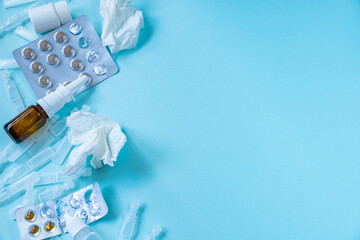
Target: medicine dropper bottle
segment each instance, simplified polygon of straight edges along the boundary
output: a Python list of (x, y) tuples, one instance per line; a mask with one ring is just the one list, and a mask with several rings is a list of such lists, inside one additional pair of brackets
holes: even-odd
[(66, 227), (68, 231), (73, 238), (73, 240), (102, 240), (102, 239), (99, 234), (95, 233), (96, 232), (91, 232), (90, 227), (85, 224), (81, 218), (73, 216), (67, 213), (64, 216), (66, 223)]
[(10, 137), (14, 142), (18, 143), (22, 142), (28, 138), (46, 124), (47, 120), (48, 119), (54, 116), (56, 112), (60, 110), (65, 104), (75, 99), (74, 98), (75, 93), (85, 84), (89, 82), (90, 78), (86, 73), (80, 75), (78, 79), (77, 79), (65, 86), (61, 84), (58, 87), (54, 92), (51, 92), (44, 97), (38, 100), (36, 105), (32, 105), (27, 108), (17, 116), (13, 119), (4, 125), (4, 130)]

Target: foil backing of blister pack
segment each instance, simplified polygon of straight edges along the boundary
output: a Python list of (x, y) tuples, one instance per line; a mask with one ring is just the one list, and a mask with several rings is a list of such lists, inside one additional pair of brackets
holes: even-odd
[(79, 93), (117, 73), (118, 68), (108, 51), (102, 44), (101, 40), (87, 17), (83, 15), (71, 21), (43, 36), (13, 51), (13, 55), (18, 64), (37, 97), (42, 98), (48, 93), (55, 90), (59, 84), (66, 84), (78, 78), (79, 74), (86, 73), (91, 77), (91, 81), (81, 88), (78, 92)]
[(66, 222), (64, 218), (64, 213), (79, 217), (84, 220), (87, 225), (105, 216), (108, 212), (108, 208), (102, 194), (98, 183), (96, 181), (95, 183), (84, 188), (65, 197), (47, 202), (20, 208), (16, 210), (16, 219), (21, 239), (23, 240), (34, 239), (43, 239), (63, 234), (67, 232), (66, 226)]

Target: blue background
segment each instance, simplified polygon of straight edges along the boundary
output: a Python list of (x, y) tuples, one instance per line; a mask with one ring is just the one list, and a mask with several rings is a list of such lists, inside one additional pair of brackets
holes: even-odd
[[(146, 204), (137, 239), (142, 239), (154, 223), (168, 228), (166, 239), (344, 239), (360, 239), (360, 134), (359, 90), (360, 24), (360, 0), (317, 0), (313, 1), (289, 0), (165, 1), (136, 0), (132, 4), (144, 12), (145, 24), (137, 48), (115, 55), (120, 70), (118, 74), (79, 96), (76, 105), (89, 104), (95, 113), (121, 122), (129, 141), (120, 154), (114, 168), (106, 167), (98, 171), (90, 178), (81, 180), (76, 189), (98, 181), (103, 190), (111, 212), (103, 219), (93, 224), (92, 228), (101, 234), (105, 240), (116, 240), (129, 200), (138, 199)], [(70, 7), (74, 18), (86, 13), (100, 35), (102, 22), (98, 9), (99, 1), (72, 0)], [(18, 239), (16, 223), (8, 218), (8, 209), (15, 203), (0, 206), (0, 239)], [(27, 42), (9, 33), (0, 40), (0, 58), (10, 58), (12, 50)], [(26, 105), (34, 103), (36, 98), (19, 69), (13, 72)], [(2, 124), (14, 117), (6, 100), (1, 97), (0, 118)], [(0, 11), (0, 21), (4, 20), (22, 7)], [(0, 131), (0, 147), (6, 146), (10, 139)]]

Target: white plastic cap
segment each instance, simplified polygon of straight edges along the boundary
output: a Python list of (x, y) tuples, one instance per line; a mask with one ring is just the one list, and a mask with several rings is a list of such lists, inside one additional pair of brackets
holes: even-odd
[(86, 227), (88, 227), (81, 218), (73, 216), (66, 212), (64, 216), (66, 224), (66, 228), (72, 237), (72, 238), (81, 230)]
[(54, 4), (51, 3), (34, 8), (29, 9), (28, 13), (35, 30), (38, 34), (52, 30), (58, 27), (67, 22), (72, 20), (71, 14), (66, 1), (61, 1)]
[(68, 6), (66, 1), (61, 1), (54, 4), (55, 8), (56, 11), (59, 17), (61, 25), (62, 25), (72, 20), (72, 17)]
[(31, 21), (35, 30), (38, 34), (54, 29), (60, 26), (60, 21), (57, 13), (55, 9), (54, 4), (50, 3), (45, 5), (43, 5), (35, 8), (29, 9), (28, 13)]

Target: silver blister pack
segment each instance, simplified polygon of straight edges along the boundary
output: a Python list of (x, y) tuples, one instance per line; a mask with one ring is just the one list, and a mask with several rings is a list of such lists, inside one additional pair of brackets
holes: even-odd
[(43, 36), (13, 51), (13, 55), (18, 64), (37, 97), (42, 98), (49, 92), (54, 91), (59, 84), (66, 84), (78, 78), (79, 74), (86, 73), (91, 77), (91, 81), (80, 89), (79, 93), (96, 84), (117, 73), (118, 68), (108, 51), (102, 44), (101, 40), (90, 22), (85, 15), (83, 15), (71, 21)]
[(34, 239), (43, 239), (62, 234), (63, 231), (59, 224), (60, 223), (56, 213), (56, 201), (50, 201), (48, 202), (17, 209), (16, 214), (16, 219), (17, 221), (21, 239), (23, 240)]
[(65, 197), (43, 203), (20, 208), (16, 210), (16, 219), (21, 238), (22, 240), (35, 239), (43, 239), (63, 234), (67, 232), (66, 227), (66, 222), (64, 218), (64, 213), (79, 217), (84, 220), (87, 225), (105, 216), (108, 212), (108, 208), (100, 190), (99, 184), (96, 181), (95, 183), (84, 188)]
[(65, 212), (77, 217), (79, 217), (87, 224), (91, 223), (105, 216), (108, 212), (108, 208), (105, 201), (103, 197), (98, 183), (94, 183), (94, 184), (84, 188), (72, 194), (58, 200), (57, 201), (56, 206), (60, 224), (64, 231), (67, 232), (66, 227), (66, 223), (64, 217)]

